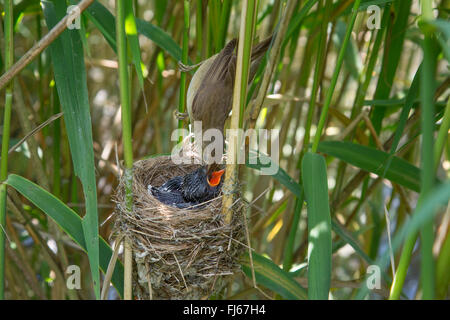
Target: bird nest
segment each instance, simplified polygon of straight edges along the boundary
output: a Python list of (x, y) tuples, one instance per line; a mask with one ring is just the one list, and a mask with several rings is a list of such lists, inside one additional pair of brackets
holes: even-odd
[(133, 292), (138, 299), (204, 299), (220, 292), (225, 286), (230, 278), (239, 268), (237, 261), (244, 249), (243, 207), (244, 203), (239, 196), (233, 205), (233, 217), (231, 223), (226, 223), (222, 211), (222, 194), (215, 198), (198, 206), (180, 209), (162, 203), (148, 192), (148, 185), (159, 186), (173, 177), (186, 174), (198, 168), (199, 164), (175, 164), (170, 158), (165, 156), (138, 161), (133, 166), (133, 212), (126, 211), (125, 188), (125, 180), (122, 176), (115, 198), (117, 216), (113, 235), (117, 236), (126, 235), (131, 241), (133, 252)]

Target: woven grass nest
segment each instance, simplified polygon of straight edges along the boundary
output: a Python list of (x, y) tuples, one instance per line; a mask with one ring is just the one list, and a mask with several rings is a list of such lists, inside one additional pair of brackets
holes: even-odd
[(164, 156), (138, 161), (133, 165), (133, 212), (128, 213), (125, 204), (124, 178), (121, 179), (115, 198), (117, 216), (113, 234), (117, 236), (125, 234), (131, 239), (133, 250), (133, 292), (138, 299), (205, 299), (220, 292), (233, 274), (239, 270), (237, 260), (245, 248), (244, 243), (243, 213), (244, 202), (238, 198), (233, 205), (233, 217), (231, 223), (225, 223), (222, 211), (222, 195), (202, 205), (193, 208), (181, 209), (164, 204), (147, 192), (148, 185), (159, 186), (174, 176), (184, 175), (198, 168), (199, 164), (175, 164), (170, 157)]

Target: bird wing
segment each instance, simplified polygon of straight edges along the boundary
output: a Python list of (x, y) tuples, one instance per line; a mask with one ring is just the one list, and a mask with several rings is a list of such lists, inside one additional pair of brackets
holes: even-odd
[(231, 110), (232, 102), (232, 87), (217, 83), (209, 83), (202, 86), (198, 91), (193, 103), (192, 112), (194, 121), (202, 121), (202, 127), (203, 131), (212, 128), (216, 128), (222, 131), (226, 120)]

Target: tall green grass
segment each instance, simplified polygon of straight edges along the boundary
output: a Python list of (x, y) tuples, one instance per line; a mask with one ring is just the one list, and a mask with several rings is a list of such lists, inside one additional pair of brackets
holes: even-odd
[[(421, 77), (421, 89), (420, 97), (422, 108), (421, 126), (422, 138), (421, 166), (422, 170), (421, 181), (421, 192), (420, 196), (422, 199), (430, 193), (435, 183), (434, 156), (433, 148), (434, 142), (434, 116), (435, 110), (434, 103), (435, 79), (437, 52), (431, 31), (425, 27), (423, 28), (424, 38), (423, 47), (424, 59)], [(430, 221), (421, 228), (421, 276), (422, 294), (424, 299), (433, 299), (435, 295), (435, 265), (432, 250), (434, 239), (433, 223)], [(421, 1), (422, 19), (428, 21), (433, 19), (432, 4), (428, 1)]]
[[(133, 180), (133, 159), (131, 105), (131, 96), (130, 98), (131, 83), (128, 70), (127, 39), (126, 20), (129, 14), (133, 15), (132, 21), (134, 18), (131, 7), (122, 1), (116, 1), (116, 27), (117, 47), (119, 71), (120, 100), (121, 104), (122, 136), (124, 152), (125, 170), (124, 174), (125, 184), (125, 197), (126, 209), (131, 212), (133, 209), (133, 190), (132, 186)], [(132, 257), (130, 239), (126, 238), (124, 242), (124, 300), (132, 300), (132, 286), (131, 282), (132, 270)]]
[[(183, 4), (184, 6), (184, 21), (182, 51), (182, 58), (181, 62), (185, 65), (189, 64), (188, 63), (189, 37), (190, 23), (190, 6), (189, 1), (185, 0)], [(186, 112), (186, 96), (187, 88), (186, 77), (186, 73), (182, 71), (180, 78), (180, 88), (179, 99), (178, 111), (181, 115)], [(184, 125), (182, 118), (178, 122), (178, 128), (182, 129)], [(183, 138), (181, 135), (179, 138), (179, 142), (181, 142)]]
[[(243, 114), (245, 106), (247, 92), (248, 80), (250, 68), (254, 21), (256, 20), (256, 15), (257, 1), (251, 0), (245, 0), (242, 4), (242, 13), (239, 36), (240, 39), (237, 50), (236, 69), (236, 75), (234, 83), (232, 110), (232, 114), (230, 128), (236, 130), (242, 128)], [(237, 163), (239, 156), (240, 146), (238, 145), (239, 141), (239, 137), (235, 137), (229, 146), (226, 169), (223, 189), (225, 192), (222, 203), (226, 223), (231, 223), (233, 212), (232, 207), (235, 200), (237, 178), (239, 174)]]

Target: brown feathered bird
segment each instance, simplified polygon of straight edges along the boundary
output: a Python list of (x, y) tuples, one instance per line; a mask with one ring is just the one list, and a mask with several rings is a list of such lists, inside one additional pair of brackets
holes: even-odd
[[(188, 89), (187, 98), (187, 110), (192, 124), (195, 121), (201, 121), (203, 131), (213, 128), (220, 130), (223, 134), (225, 122), (232, 108), (232, 103), (236, 65), (236, 56), (235, 49), (238, 43), (237, 39), (233, 39), (217, 54), (203, 62), (192, 78)], [(253, 46), (251, 56), (251, 61), (248, 80), (249, 84), (252, 81), (258, 69), (260, 63), (272, 40), (272, 36)], [(211, 174), (214, 168), (207, 171)], [(221, 143), (222, 147), (224, 142), (222, 139)]]

